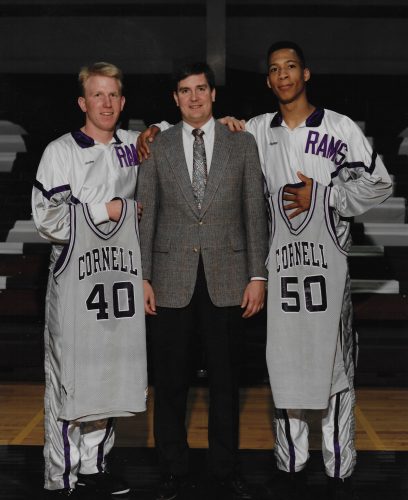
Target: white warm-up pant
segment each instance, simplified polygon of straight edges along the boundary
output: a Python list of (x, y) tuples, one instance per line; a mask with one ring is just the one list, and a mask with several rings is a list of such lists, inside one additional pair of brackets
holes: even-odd
[(91, 474), (104, 471), (106, 464), (106, 456), (114, 445), (114, 419), (110, 418), (102, 421), (86, 422), (86, 425), (70, 421), (60, 420), (59, 416), (62, 405), (61, 398), (61, 339), (53, 330), (52, 326), (56, 313), (55, 305), (56, 301), (55, 291), (51, 279), (46, 294), (45, 341), (45, 396), (44, 400), (45, 408), (44, 424), (45, 438), (44, 450), (45, 468), (44, 488), (50, 490), (75, 487), (78, 472), (85, 474)]
[[(354, 410), (355, 398), (354, 389), (338, 392), (330, 398), (328, 409), (322, 410), (322, 451), (326, 474), (331, 477), (344, 479), (352, 474), (356, 461), (356, 451), (354, 445), (354, 437), (355, 427)], [(275, 455), (278, 469), (287, 472), (298, 472), (304, 469), (309, 457), (309, 445), (308, 441), (309, 427), (305, 418), (306, 412), (300, 409), (276, 409), (274, 421), (275, 439)]]

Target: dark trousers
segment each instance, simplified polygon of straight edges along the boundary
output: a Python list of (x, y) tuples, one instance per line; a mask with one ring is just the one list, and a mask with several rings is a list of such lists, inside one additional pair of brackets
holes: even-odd
[(157, 307), (157, 316), (150, 318), (149, 330), (152, 352), (155, 396), (154, 407), (154, 432), (156, 448), (158, 452), (162, 473), (167, 474), (184, 475), (188, 473), (188, 447), (185, 421), (187, 399), (194, 357), (194, 348), (199, 341), (204, 349), (209, 387), (209, 412), (208, 431), (210, 472), (218, 477), (225, 477), (234, 473), (237, 466), (237, 453), (239, 441), (239, 385), (238, 374), (243, 326), (242, 311), (239, 306), (227, 307), (217, 307), (212, 303), (208, 291), (201, 259), (200, 260), (194, 293), (190, 304), (183, 308), (173, 308)]

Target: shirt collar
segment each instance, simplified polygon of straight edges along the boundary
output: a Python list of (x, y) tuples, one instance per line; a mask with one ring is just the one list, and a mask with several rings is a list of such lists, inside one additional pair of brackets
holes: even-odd
[[(213, 130), (215, 126), (215, 121), (213, 117), (211, 117), (200, 129), (204, 131), (204, 134), (209, 135)], [(191, 135), (193, 130), (196, 128), (187, 123), (183, 121), (183, 129), (186, 133)]]
[[(80, 130), (76, 130), (70, 133), (78, 145), (79, 146), (84, 149), (85, 148), (93, 147), (93, 146), (98, 143), (92, 138)], [(110, 144), (112, 143), (117, 144), (121, 144), (122, 142), (118, 136), (116, 132), (115, 132), (110, 142)]]
[[(305, 127), (315, 127), (320, 126), (324, 116), (325, 110), (322, 108), (316, 108), (309, 116), (305, 121)], [(278, 127), (282, 125), (283, 118), (279, 110), (274, 116), (271, 122), (270, 126), (271, 128)]]

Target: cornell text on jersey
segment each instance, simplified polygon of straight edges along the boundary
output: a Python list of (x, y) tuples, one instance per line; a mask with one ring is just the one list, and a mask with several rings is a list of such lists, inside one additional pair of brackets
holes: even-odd
[(327, 270), (327, 261), (325, 257), (325, 249), (323, 244), (316, 245), (315, 243), (306, 241), (299, 241), (291, 243), (284, 245), (280, 248), (276, 249), (276, 253), (277, 273), (284, 269), (292, 268), (296, 266), (303, 266), (320, 267)]
[(79, 256), (78, 263), (79, 281), (94, 274), (109, 271), (119, 271), (138, 276), (138, 269), (134, 266), (133, 251), (130, 249), (125, 249), (120, 247), (110, 246), (107, 246), (90, 250)]

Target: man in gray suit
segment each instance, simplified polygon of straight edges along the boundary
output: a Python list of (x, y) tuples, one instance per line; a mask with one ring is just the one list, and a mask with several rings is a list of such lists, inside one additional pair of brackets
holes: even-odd
[(200, 338), (206, 356), (210, 397), (208, 430), (210, 471), (217, 486), (228, 496), (239, 499), (251, 499), (252, 495), (239, 473), (237, 455), (239, 440), (239, 391), (238, 380), (239, 350), (244, 318), (251, 317), (263, 308), (265, 292), (267, 241), (267, 220), (262, 176), (255, 140), (245, 132), (233, 133), (212, 119), (212, 106), (215, 99), (214, 74), (204, 62), (183, 67), (175, 77), (174, 98), (181, 112), (182, 121), (157, 137), (148, 160), (144, 162), (139, 174), (137, 196), (144, 208), (140, 231), (146, 314), (150, 316), (150, 329), (155, 390), (154, 434), (163, 477), (156, 498), (169, 500), (177, 496), (188, 473), (188, 448), (185, 418), (193, 346)]

